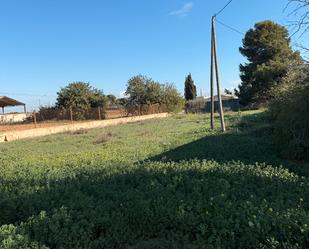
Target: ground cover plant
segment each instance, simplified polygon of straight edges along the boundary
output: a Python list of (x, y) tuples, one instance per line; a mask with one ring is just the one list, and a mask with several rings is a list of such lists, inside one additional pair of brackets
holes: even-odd
[(0, 145), (0, 162), (1, 166), (0, 183), (0, 248), (202, 248), (309, 248), (309, 196), (308, 165), (304, 164), (300, 165), (280, 159), (278, 152), (269, 139), (271, 129), (263, 112), (247, 112), (227, 115), (228, 132), (223, 135), (218, 131), (209, 130), (209, 118), (204, 115), (176, 115), (163, 120), (152, 120), (71, 134), (62, 134), (30, 140), (18, 141)]

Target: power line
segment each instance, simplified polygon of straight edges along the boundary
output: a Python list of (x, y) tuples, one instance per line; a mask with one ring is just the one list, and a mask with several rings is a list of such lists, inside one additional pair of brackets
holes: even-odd
[(230, 5), (233, 0), (230, 0), (227, 4), (214, 15), (216, 17), (217, 16), (222, 12)]
[[(232, 31), (241, 35), (246, 35), (245, 33), (229, 25), (224, 23), (221, 21), (217, 19), (215, 19), (216, 23), (218, 23), (223, 26), (231, 30)], [(250, 37), (251, 40), (260, 43), (258, 42), (262, 42), (260, 40), (256, 38)], [(278, 48), (274, 45), (268, 44), (268, 46), (272, 48), (276, 49)]]
[(217, 19), (216, 18), (216, 22), (229, 29), (239, 34), (244, 35), (245, 35), (245, 33), (241, 31), (237, 30), (239, 29), (233, 28), (233, 27), (222, 22)]

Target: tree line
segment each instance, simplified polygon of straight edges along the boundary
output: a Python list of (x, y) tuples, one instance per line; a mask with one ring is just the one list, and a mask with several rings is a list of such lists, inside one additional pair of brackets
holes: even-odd
[(48, 107), (40, 107), (41, 110), (48, 111), (49, 108), (53, 110), (72, 109), (87, 110), (87, 109), (100, 107), (102, 108), (113, 107), (132, 108), (147, 105), (153, 105), (158, 104), (164, 106), (164, 109), (169, 112), (176, 112), (181, 110), (184, 105), (184, 100), (182, 96), (178, 91), (174, 84), (168, 83), (163, 84), (148, 77), (141, 75), (137, 75), (128, 80), (125, 93), (125, 97), (119, 98), (111, 94), (105, 95), (103, 91), (92, 86), (86, 82), (73, 82), (62, 88), (57, 92), (57, 97), (55, 105)]

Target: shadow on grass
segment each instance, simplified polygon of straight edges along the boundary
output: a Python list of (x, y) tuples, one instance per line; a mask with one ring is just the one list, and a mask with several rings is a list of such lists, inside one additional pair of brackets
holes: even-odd
[[(307, 216), (306, 210), (308, 190), (300, 178), (290, 175), (284, 170), (261, 166), (252, 167), (238, 164), (223, 165), (213, 162), (201, 162), (194, 161), (180, 164), (151, 162), (136, 166), (119, 168), (116, 173), (114, 168), (81, 170), (72, 178), (49, 180), (40, 179), (35, 185), (41, 189), (27, 193), (27, 180), (19, 180), (15, 185), (17, 190), (19, 184), (24, 187), (20, 194), (4, 192), (0, 193), (1, 223), (15, 223), (19, 234), (29, 237), (31, 241), (54, 248), (165, 248), (205, 248), (204, 245), (213, 245), (209, 248), (271, 248), (271, 243), (288, 246), (297, 244), (305, 248), (307, 230), (304, 224)], [(300, 232), (300, 228), (306, 229), (304, 234)], [(305, 199), (304, 203), (299, 199)]]
[(221, 163), (233, 161), (239, 161), (247, 164), (264, 163), (268, 165), (279, 166), (285, 167), (298, 174), (308, 176), (309, 174), (309, 167), (295, 163), (282, 159), (279, 155), (280, 153), (276, 147), (272, 142), (272, 130), (264, 112), (243, 117), (241, 121), (236, 121), (234, 120), (228, 132), (223, 134), (218, 132), (218, 134), (207, 136), (187, 144), (174, 148), (148, 159), (151, 161), (163, 161), (167, 162), (172, 161), (176, 162), (195, 159), (200, 160), (214, 160)]
[(213, 160), (220, 162), (235, 161), (239, 161), (252, 164), (257, 163), (255, 162), (270, 164), (276, 163), (277, 164), (281, 162), (276, 155), (277, 152), (270, 146), (266, 145), (262, 145), (254, 138), (250, 137), (250, 134), (246, 134), (242, 133), (238, 134), (232, 133), (224, 134), (208, 136), (190, 143), (181, 146), (148, 159), (151, 161), (177, 161), (195, 159), (204, 160), (202, 159)]

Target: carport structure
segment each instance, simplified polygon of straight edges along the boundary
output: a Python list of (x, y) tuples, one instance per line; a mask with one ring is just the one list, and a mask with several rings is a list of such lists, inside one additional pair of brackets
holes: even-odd
[(24, 111), (26, 114), (26, 105), (23, 103), (19, 101), (13, 99), (6, 96), (0, 96), (0, 107), (2, 108), (2, 112), (4, 115), (4, 108), (7, 107), (22, 106), (24, 107)]

